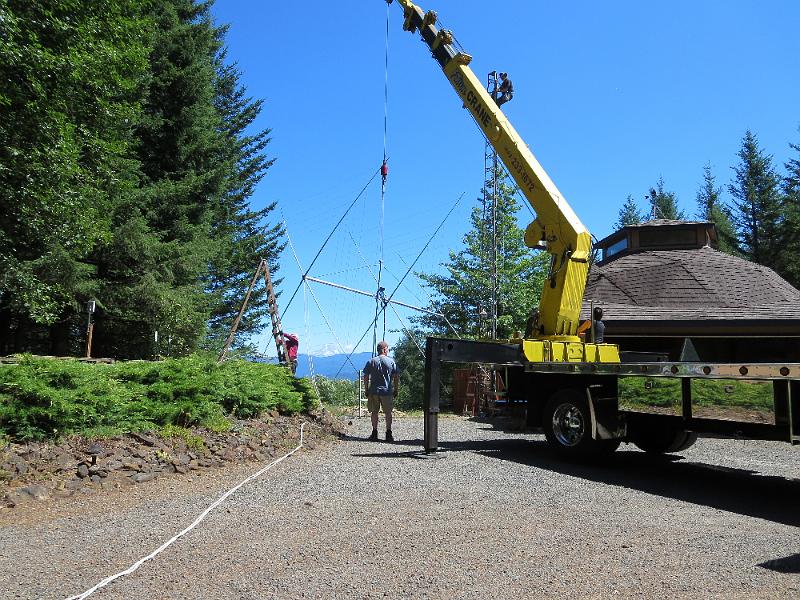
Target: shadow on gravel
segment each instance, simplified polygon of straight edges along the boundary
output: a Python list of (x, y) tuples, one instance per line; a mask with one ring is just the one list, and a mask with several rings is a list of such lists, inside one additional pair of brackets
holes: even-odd
[[(673, 455), (652, 456), (638, 451), (627, 451), (623, 448), (600, 462), (586, 463), (572, 462), (557, 456), (544, 440), (510, 439), (476, 440), (451, 442), (440, 440), (438, 453), (426, 454), (422, 449), (423, 439), (398, 440), (393, 444), (369, 441), (365, 438), (339, 434), (341, 440), (364, 442), (364, 452), (351, 455), (360, 458), (401, 458), (430, 459), (441, 458), (449, 452), (474, 452), (494, 459), (510, 461), (587, 480), (618, 486), (792, 526), (800, 526), (800, 512), (796, 509), (800, 496), (800, 481), (765, 475), (752, 471), (686, 461), (682, 457)], [(366, 451), (371, 444), (373, 452)], [(784, 560), (800, 560), (793, 557)]]
[(510, 461), (587, 480), (618, 486), (744, 515), (793, 526), (800, 526), (800, 512), (797, 508), (800, 495), (800, 481), (764, 475), (752, 471), (727, 468), (701, 463), (686, 462), (675, 456), (653, 457), (642, 452), (619, 450), (601, 463), (586, 464), (568, 461), (557, 456), (546, 442), (537, 440), (507, 439), (440, 443), (440, 452), (472, 452), (500, 460)]
[[(377, 441), (370, 440), (365, 437), (353, 436), (341, 432), (336, 435), (341, 441), (362, 442), (368, 444), (381, 444), (386, 443), (382, 437)], [(396, 438), (395, 441), (390, 445), (397, 446), (402, 446), (406, 445), (419, 447), (423, 446), (423, 440), (418, 438), (416, 439), (412, 439)]]
[[(353, 457), (362, 458), (425, 458), (437, 456), (434, 454), (426, 454), (421, 448), (424, 443), (422, 439), (395, 439), (393, 443), (388, 443), (381, 439), (375, 442), (364, 437), (353, 436), (340, 432), (337, 437), (343, 441), (363, 443), (366, 447), (379, 448), (383, 451), (356, 453), (351, 454)], [(404, 447), (410, 447), (414, 450), (403, 450)]]
[(417, 450), (415, 451), (392, 451), (369, 453), (360, 453), (352, 454), (351, 456), (359, 458), (403, 458), (426, 459), (436, 457), (436, 454), (427, 454), (423, 451)]
[(778, 572), (788, 574), (796, 574), (800, 573), (800, 554), (795, 554), (790, 556), (778, 559), (771, 560), (761, 563), (757, 566)]

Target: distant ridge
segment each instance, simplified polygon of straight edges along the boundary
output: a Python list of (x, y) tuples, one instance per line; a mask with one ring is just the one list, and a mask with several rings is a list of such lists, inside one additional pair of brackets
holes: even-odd
[[(371, 352), (362, 352), (352, 354), (348, 363), (347, 354), (338, 354), (327, 356), (313, 356), (311, 357), (315, 374), (331, 378), (335, 377), (337, 373), (341, 370), (338, 376), (339, 379), (344, 379), (353, 380), (357, 378), (357, 373), (350, 362), (358, 369), (362, 369), (365, 364), (372, 356)], [(310, 375), (308, 355), (302, 354), (298, 354), (297, 377), (306, 377)]]

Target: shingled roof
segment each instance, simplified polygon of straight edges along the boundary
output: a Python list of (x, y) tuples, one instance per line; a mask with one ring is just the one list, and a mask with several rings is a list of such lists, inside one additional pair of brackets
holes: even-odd
[(797, 335), (800, 330), (800, 292), (770, 269), (718, 251), (709, 247), (688, 250), (656, 250), (630, 254), (591, 268), (587, 284), (582, 317), (588, 319), (590, 302), (603, 307), (606, 326), (621, 333), (632, 328), (650, 327), (653, 332), (671, 330), (682, 335), (717, 332), (724, 328), (728, 333), (753, 333), (779, 335)]

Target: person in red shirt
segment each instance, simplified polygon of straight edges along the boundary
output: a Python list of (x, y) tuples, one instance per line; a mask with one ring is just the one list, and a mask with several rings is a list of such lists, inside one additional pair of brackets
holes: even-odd
[(281, 332), (286, 350), (286, 357), (293, 375), (296, 373), (297, 363), (297, 359), (299, 344), (299, 340), (296, 334), (290, 333), (285, 333)]

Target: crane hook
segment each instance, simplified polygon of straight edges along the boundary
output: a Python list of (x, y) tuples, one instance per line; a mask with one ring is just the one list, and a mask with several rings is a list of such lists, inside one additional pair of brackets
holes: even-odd
[(382, 179), (382, 185), (386, 186), (385, 185), (389, 170), (388, 165), (385, 159), (384, 160), (380, 169), (380, 171)]

